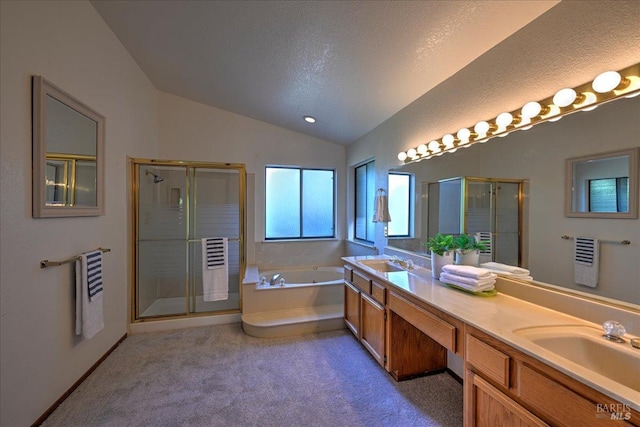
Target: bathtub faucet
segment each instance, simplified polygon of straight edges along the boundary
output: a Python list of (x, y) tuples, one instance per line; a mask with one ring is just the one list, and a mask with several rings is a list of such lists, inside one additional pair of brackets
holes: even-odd
[(277, 273), (279, 274), (275, 274), (270, 280), (270, 286), (274, 286), (276, 284), (276, 280), (280, 277), (281, 274)]

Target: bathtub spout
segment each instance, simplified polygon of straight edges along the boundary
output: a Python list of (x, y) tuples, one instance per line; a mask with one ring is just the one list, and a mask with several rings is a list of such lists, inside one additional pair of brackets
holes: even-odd
[(270, 281), (270, 286), (274, 286), (276, 283), (276, 281), (280, 276), (279, 272), (278, 274), (273, 275), (273, 276)]

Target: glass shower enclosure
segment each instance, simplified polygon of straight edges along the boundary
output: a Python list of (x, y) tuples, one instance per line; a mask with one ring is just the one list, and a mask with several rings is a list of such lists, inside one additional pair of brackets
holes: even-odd
[[(244, 268), (245, 169), (243, 164), (223, 164), (142, 160), (132, 161), (134, 196), (134, 230), (133, 255), (135, 259), (132, 313), (132, 322), (170, 317), (239, 312), (241, 308), (241, 285)], [(226, 238), (228, 243), (226, 266), (228, 273), (228, 298), (214, 301), (205, 301), (203, 286), (203, 264), (202, 241), (206, 238)]]
[(427, 228), (428, 236), (433, 236), (438, 232), (445, 234), (455, 234), (465, 233), (478, 236), (480, 240), (488, 242), (488, 250), (480, 253), (480, 262), (493, 261), (513, 265), (521, 265), (522, 259), (521, 246), (523, 206), (523, 189), (524, 181), (518, 180), (466, 177), (459, 177), (428, 184), (427, 208), (428, 212)]

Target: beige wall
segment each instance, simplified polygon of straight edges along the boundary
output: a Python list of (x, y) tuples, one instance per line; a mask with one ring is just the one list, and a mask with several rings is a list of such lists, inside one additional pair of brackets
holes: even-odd
[[(1, 84), (1, 180), (1, 274), (0, 318), (1, 322), (1, 426), (29, 426), (108, 350), (127, 330), (128, 270), (127, 177), (126, 156), (154, 156), (156, 147), (157, 92), (93, 8), (88, 2), (4, 1), (0, 2)], [(106, 215), (88, 218), (31, 219), (31, 75), (41, 75), (106, 116)], [(88, 341), (79, 341), (74, 335), (74, 285), (71, 265), (40, 270), (38, 261), (64, 259), (99, 246), (112, 248), (105, 256), (105, 286), (104, 297), (105, 329)]]
[[(640, 2), (632, 1), (606, 2), (563, 2), (559, 4), (398, 113), (349, 147), (347, 151), (347, 164), (351, 165), (372, 157), (376, 159), (377, 186), (386, 187), (387, 170), (398, 166), (397, 153), (473, 124), (480, 120), (493, 118), (501, 112), (516, 110), (528, 101), (546, 98), (562, 87), (572, 87), (590, 81), (602, 71), (621, 69), (638, 62), (640, 55)], [(557, 259), (567, 261), (561, 268), (561, 280), (567, 282), (571, 260), (568, 253), (571, 243), (560, 240), (560, 234), (591, 235), (606, 239), (626, 238), (636, 242), (632, 247), (603, 247), (604, 275), (613, 275), (618, 285), (611, 285), (613, 294), (620, 295), (623, 280), (637, 283), (640, 270), (634, 259), (639, 259), (640, 222), (636, 220), (564, 219), (562, 207), (563, 159), (588, 152), (598, 152), (640, 145), (636, 99), (620, 101), (621, 114), (626, 120), (616, 120), (616, 114), (608, 118), (621, 125), (613, 135), (601, 120), (594, 120), (586, 113), (564, 118), (561, 122), (540, 125), (528, 131), (519, 132), (504, 139), (496, 138), (486, 144), (423, 162), (423, 168), (448, 169), (447, 176), (472, 175), (492, 176), (518, 173), (516, 177), (532, 179), (530, 222), (531, 226), (530, 261), (533, 269), (544, 269)], [(563, 129), (570, 120), (588, 124), (577, 137), (556, 138), (551, 142), (550, 132), (558, 126)], [(378, 248), (388, 244), (383, 235), (383, 227), (378, 224), (375, 243)], [(495, 159), (503, 157), (508, 168), (502, 173), (496, 172)], [(546, 272), (540, 272), (540, 278), (546, 277)]]
[[(252, 173), (248, 206), (253, 208), (248, 217), (253, 219), (247, 237), (248, 263), (254, 263), (263, 268), (296, 265), (338, 265), (343, 254), (345, 186), (345, 147), (337, 144), (288, 130), (169, 94), (159, 93), (158, 148), (160, 158), (214, 162), (245, 163), (248, 175)], [(325, 241), (295, 242), (264, 242), (264, 207), (265, 165), (291, 165), (305, 167), (334, 168), (337, 174), (337, 239)]]

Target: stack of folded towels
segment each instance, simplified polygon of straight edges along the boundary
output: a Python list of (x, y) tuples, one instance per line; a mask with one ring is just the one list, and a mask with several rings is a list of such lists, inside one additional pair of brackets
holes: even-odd
[(497, 275), (488, 269), (464, 265), (455, 265), (450, 264), (443, 266), (439, 281), (473, 292), (479, 292), (494, 290)]
[(533, 280), (529, 270), (520, 267), (494, 262), (489, 262), (480, 264), (481, 267), (489, 270), (501, 276), (516, 279), (529, 281)]

